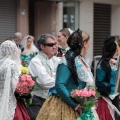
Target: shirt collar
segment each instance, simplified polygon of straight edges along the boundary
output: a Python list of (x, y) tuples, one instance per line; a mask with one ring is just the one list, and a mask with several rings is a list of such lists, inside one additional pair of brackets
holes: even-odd
[(68, 47), (64, 50), (67, 51), (71, 48), (69, 47)]
[(52, 57), (49, 59), (48, 57), (45, 53), (44, 54), (41, 50), (39, 53), (42, 54), (42, 55), (46, 60), (50, 60), (52, 58), (54, 57)]

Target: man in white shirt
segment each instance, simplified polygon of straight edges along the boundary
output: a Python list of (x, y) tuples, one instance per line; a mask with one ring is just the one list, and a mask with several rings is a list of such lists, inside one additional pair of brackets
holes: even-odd
[(59, 60), (55, 55), (54, 57), (54, 55), (56, 51), (57, 43), (55, 37), (49, 34), (44, 34), (40, 36), (37, 41), (37, 45), (40, 52), (39, 53), (39, 54), (34, 57), (31, 61), (28, 67), (29, 71), (33, 76), (37, 77), (36, 82), (37, 87), (33, 92), (33, 99), (35, 99), (40, 102), (38, 102), (39, 106), (36, 106), (35, 109), (36, 112), (40, 112), (39, 111), (41, 107), (48, 95), (49, 91), (49, 89), (54, 87), (55, 85), (55, 80), (56, 72)]

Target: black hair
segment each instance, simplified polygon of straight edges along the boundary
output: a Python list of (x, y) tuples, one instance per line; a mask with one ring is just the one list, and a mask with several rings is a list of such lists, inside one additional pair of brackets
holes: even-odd
[(110, 60), (113, 56), (116, 50), (116, 46), (115, 41), (116, 40), (115, 36), (110, 36), (106, 37), (106, 39), (104, 41), (103, 46), (103, 50), (102, 57), (105, 58), (110, 58)]
[(115, 44), (115, 40), (118, 44), (118, 41), (117, 41), (115, 36), (109, 36), (105, 38), (103, 45), (103, 51), (101, 60), (102, 60), (101, 64), (101, 68), (107, 70), (108, 72), (108, 76), (111, 76), (109, 75), (111, 71), (111, 68), (109, 64), (109, 59), (110, 61), (111, 57), (112, 59), (116, 51), (117, 47), (116, 42)]
[(111, 68), (109, 64), (109, 60), (113, 57), (116, 50), (115, 37), (113, 36), (109, 36), (107, 37), (106, 37), (103, 44), (103, 48), (102, 59), (100, 60), (102, 60), (101, 64), (101, 68), (106, 70), (107, 72), (108, 70), (108, 76), (110, 76), (109, 73), (111, 72)]
[(81, 51), (82, 47), (82, 42), (83, 44), (82, 39), (83, 39), (82, 36), (82, 31), (79, 29), (76, 31), (71, 35), (69, 37), (67, 41), (68, 46), (72, 49), (71, 50), (75, 52), (75, 54), (79, 55)]
[(82, 35), (82, 31), (79, 29), (77, 30), (69, 36), (68, 41), (67, 39), (67, 43), (70, 48), (71, 49), (67, 51), (65, 55), (65, 57), (67, 61), (68, 66), (71, 71), (75, 84), (78, 85), (78, 79), (77, 81), (78, 77), (77, 72), (76, 73), (75, 59), (76, 56), (80, 55), (80, 54), (82, 47), (82, 38), (83, 40)]

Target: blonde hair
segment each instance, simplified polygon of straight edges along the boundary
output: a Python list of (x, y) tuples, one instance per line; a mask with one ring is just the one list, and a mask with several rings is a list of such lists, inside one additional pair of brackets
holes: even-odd
[(85, 41), (88, 41), (90, 37), (89, 34), (84, 31), (82, 31), (82, 36), (83, 40), (82, 38), (83, 42)]

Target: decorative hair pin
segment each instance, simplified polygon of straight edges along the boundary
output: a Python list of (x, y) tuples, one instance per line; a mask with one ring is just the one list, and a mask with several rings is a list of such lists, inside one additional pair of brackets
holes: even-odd
[(83, 46), (80, 44), (79, 42), (79, 46)]

